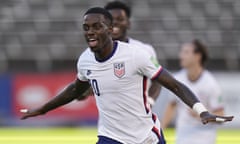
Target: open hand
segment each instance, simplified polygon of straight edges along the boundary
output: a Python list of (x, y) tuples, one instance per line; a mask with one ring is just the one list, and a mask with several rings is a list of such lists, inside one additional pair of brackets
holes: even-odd
[(20, 111), (24, 114), (23, 115), (21, 118), (23, 120), (28, 118), (37, 116), (45, 114), (45, 113), (40, 110), (41, 109), (29, 110), (25, 109)]
[(211, 114), (208, 112), (202, 112), (200, 115), (201, 120), (203, 124), (206, 124), (210, 122), (216, 123), (217, 121), (217, 123), (222, 122), (232, 121), (234, 117), (235, 116), (219, 116)]

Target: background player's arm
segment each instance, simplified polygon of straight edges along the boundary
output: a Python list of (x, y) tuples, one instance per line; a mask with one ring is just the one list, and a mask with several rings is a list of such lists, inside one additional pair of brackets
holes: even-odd
[(213, 109), (212, 113), (218, 115), (223, 116), (224, 114), (224, 109), (222, 108), (214, 110)]
[(77, 98), (79, 96), (87, 90), (90, 86), (88, 82), (84, 82), (77, 79), (78, 80), (76, 80), (67, 86), (64, 90), (51, 100), (39, 108), (34, 110), (30, 110), (28, 111), (23, 115), (21, 119), (25, 119), (27, 118), (36, 116), (41, 115), (47, 113), (47, 112), (57, 108), (70, 102)]
[(232, 121), (233, 117), (234, 116), (228, 117), (226, 117), (214, 115), (210, 114), (199, 101), (197, 98), (185, 85), (178, 81), (169, 74), (166, 70), (162, 69), (162, 70), (159, 76), (154, 79), (156, 80), (165, 87), (170, 90), (178, 96), (183, 102), (189, 106), (189, 107), (194, 109), (194, 105), (197, 106), (194, 104), (200, 104), (201, 106), (197, 105), (198, 107), (198, 111), (202, 121), (205, 124), (209, 122), (215, 122), (219, 121), (223, 122), (228, 121)]
[(161, 121), (161, 126), (163, 129), (167, 128), (169, 124), (173, 119), (175, 115), (176, 111), (177, 103), (176, 101), (173, 101), (169, 103), (168, 104), (164, 113), (163, 117)]

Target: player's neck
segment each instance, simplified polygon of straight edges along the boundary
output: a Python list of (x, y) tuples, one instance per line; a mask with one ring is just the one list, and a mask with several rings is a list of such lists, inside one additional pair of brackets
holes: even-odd
[(198, 65), (195, 65), (187, 69), (187, 75), (189, 80), (193, 82), (197, 81), (201, 76), (203, 71), (204, 71), (204, 68), (202, 66)]
[(123, 37), (118, 40), (124, 42), (128, 43), (129, 42), (129, 38), (126, 36)]
[(103, 51), (96, 52), (95, 55), (96, 59), (101, 60), (103, 60), (107, 58), (108, 56), (109, 58), (109, 54), (110, 56), (113, 50), (114, 50), (113, 47), (113, 41), (111, 40), (107, 42), (106, 43), (103, 49), (101, 50)]
[(123, 41), (127, 43), (129, 43), (129, 38), (126, 36)]

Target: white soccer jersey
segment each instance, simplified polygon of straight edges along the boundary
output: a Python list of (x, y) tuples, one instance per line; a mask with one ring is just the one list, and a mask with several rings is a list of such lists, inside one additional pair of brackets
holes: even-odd
[[(151, 55), (151, 57), (157, 61), (157, 56), (155, 51), (153, 47), (150, 45), (146, 43), (144, 43), (138, 40), (131, 38), (129, 38), (128, 41), (128, 43), (136, 46), (136, 47), (141, 49), (145, 51), (149, 54)], [(147, 82), (148, 83), (147, 86), (147, 96), (149, 100), (150, 97), (148, 94), (149, 89), (152, 83), (151, 79), (148, 79)], [(151, 101), (148, 100), (149, 104), (151, 104), (153, 104), (149, 102)]]
[(128, 41), (129, 44), (132, 44), (137, 46), (137, 47), (147, 51), (153, 58), (157, 58), (157, 57), (156, 53), (154, 49), (151, 45), (147, 44), (135, 39), (131, 38), (129, 38)]
[[(183, 103), (178, 101), (177, 107), (176, 132), (176, 144), (215, 144), (216, 138), (216, 125), (213, 124), (203, 125), (200, 120), (196, 118), (191, 115), (189, 110), (191, 110)], [(221, 102), (221, 92), (218, 84), (212, 74), (206, 70), (202, 73), (201, 77), (196, 81), (192, 82), (188, 79), (186, 70), (182, 70), (175, 75), (176, 79), (177, 79), (183, 83), (192, 90), (194, 94), (198, 97), (201, 102), (202, 103), (206, 106), (209, 111), (213, 111), (220, 108), (224, 108)]]
[(78, 67), (78, 79), (82, 81), (89, 81), (93, 89), (99, 114), (98, 131), (98, 135), (109, 137), (125, 144), (143, 144), (150, 134), (154, 129), (159, 133), (160, 124), (154, 128), (155, 123), (158, 121), (156, 117), (152, 115), (151, 111), (147, 102), (146, 91), (146, 82), (147, 78), (153, 78), (160, 74), (162, 67), (156, 63), (151, 58), (151, 56), (144, 51), (132, 45), (117, 41), (114, 44), (114, 49), (112, 54), (107, 59), (100, 61), (96, 59), (93, 52), (89, 48), (80, 56), (77, 67)]

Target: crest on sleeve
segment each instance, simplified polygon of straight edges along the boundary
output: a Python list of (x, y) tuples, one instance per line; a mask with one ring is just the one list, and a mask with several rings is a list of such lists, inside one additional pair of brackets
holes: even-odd
[(88, 76), (92, 73), (91, 70), (87, 70), (86, 75)]
[(125, 74), (125, 66), (124, 62), (120, 62), (122, 63), (116, 63), (112, 64), (114, 65), (114, 75), (118, 77), (119, 78), (123, 77)]

